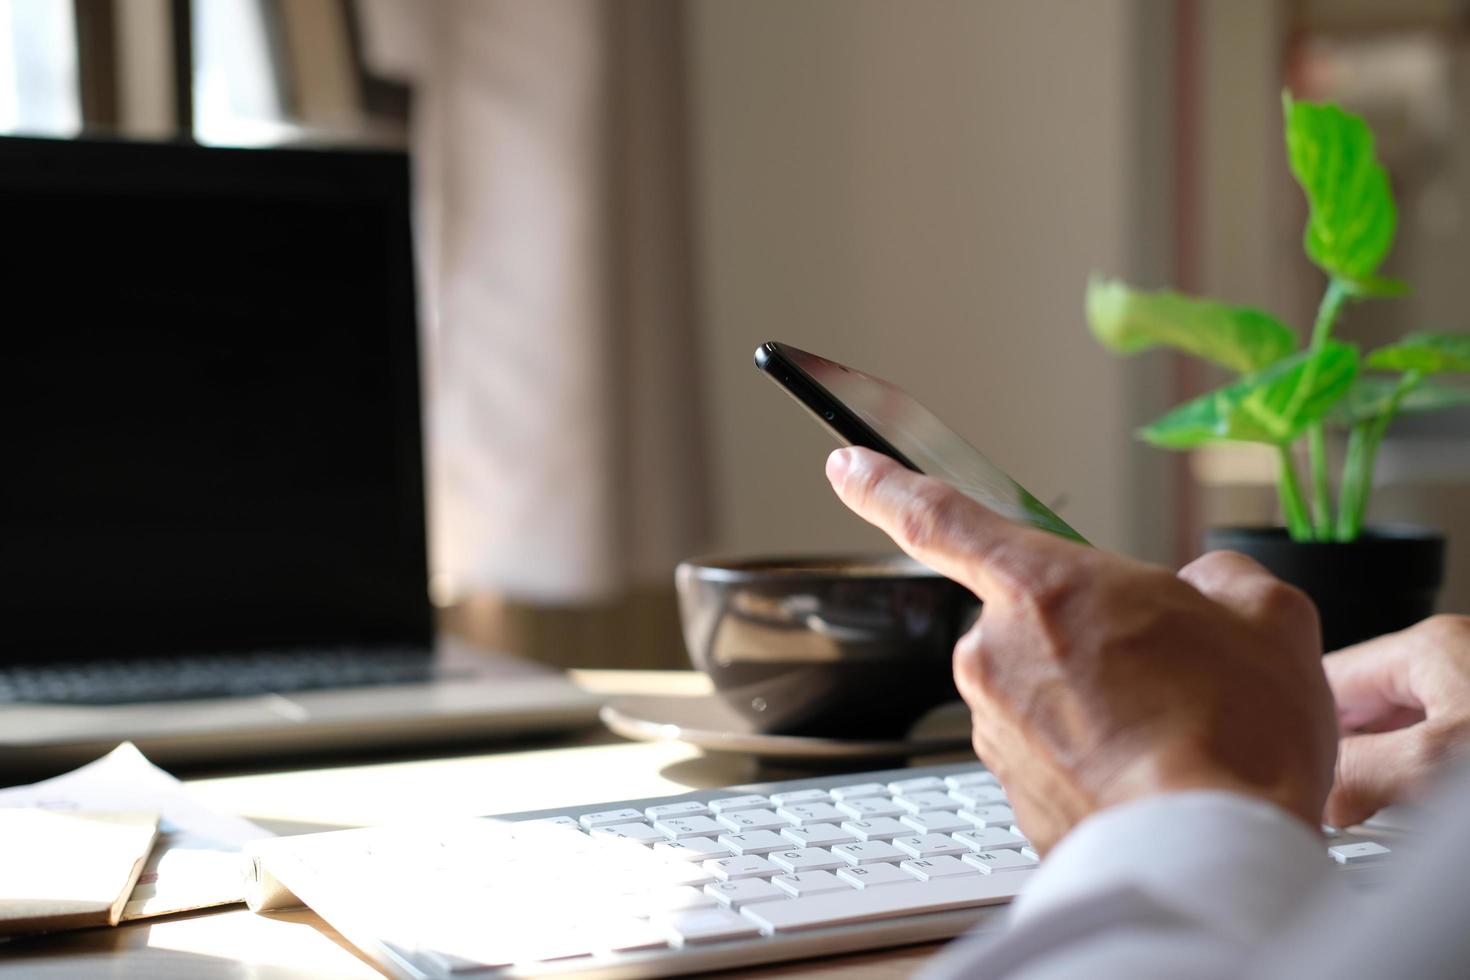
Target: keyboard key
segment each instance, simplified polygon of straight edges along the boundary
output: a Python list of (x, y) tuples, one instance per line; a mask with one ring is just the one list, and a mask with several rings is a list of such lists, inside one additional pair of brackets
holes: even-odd
[(922, 777), (890, 782), (888, 788), (895, 796), (927, 791), (944, 791), (946, 787), (944, 781), (937, 777)]
[(918, 859), (902, 862), (900, 868), (907, 873), (924, 881), (979, 873), (977, 868), (951, 855), (940, 855), (935, 857)]
[(629, 808), (620, 809), (583, 814), (579, 819), (581, 826), (589, 830), (599, 826), (643, 821), (643, 813), (635, 809)]
[(720, 814), (718, 821), (736, 833), (757, 830), (777, 830), (790, 825), (785, 819), (768, 809), (754, 809)]
[(694, 862), (712, 858), (719, 858), (729, 856), (733, 853), (724, 845), (713, 839), (704, 837), (693, 837), (675, 841), (665, 841), (654, 844), (653, 850), (657, 854), (671, 859)]
[(950, 796), (965, 807), (971, 809), (996, 804), (1006, 804), (1008, 801), (1003, 789), (996, 785), (989, 785), (981, 784), (961, 787), (950, 792)]
[(910, 813), (920, 813), (928, 811), (957, 810), (957, 801), (948, 793), (941, 790), (929, 790), (909, 793), (894, 797), (894, 803)]
[(671, 840), (699, 837), (714, 837), (726, 831), (725, 827), (708, 816), (697, 815), (685, 817), (664, 818), (654, 823), (655, 829)]
[(782, 870), (763, 857), (754, 854), (720, 859), (713, 859), (703, 862), (702, 868), (721, 880), (734, 880), (753, 877), (769, 877)]
[(881, 817), (896, 817), (909, 811), (886, 798), (858, 798), (837, 803), (837, 809), (853, 818), (863, 820)]
[(771, 801), (764, 796), (754, 795), (744, 795), (746, 796), (731, 797), (713, 800), (708, 806), (715, 814), (722, 814), (745, 810), (768, 808)]
[(827, 791), (819, 789), (806, 789), (808, 790), (793, 791), (774, 794), (770, 797), (771, 802), (779, 806), (784, 806), (790, 804), (815, 803), (831, 803), (831, 796)]
[(701, 886), (715, 880), (715, 876), (700, 863), (681, 861), (676, 862), (670, 861), (652, 872), (646, 871), (639, 873), (640, 878), (646, 877), (667, 886), (673, 887), (682, 885)]
[(850, 820), (843, 823), (842, 828), (852, 833), (859, 840), (888, 840), (894, 837), (912, 834), (913, 828), (890, 817), (876, 817), (868, 820)]
[(841, 858), (850, 865), (859, 865), (878, 862), (899, 861), (906, 859), (909, 855), (888, 843), (880, 841), (869, 841), (834, 846), (831, 850), (834, 855)]
[(837, 844), (856, 842), (859, 838), (851, 832), (831, 823), (817, 823), (807, 826), (786, 828), (781, 831), (781, 835), (800, 847), (825, 847)]
[(930, 833), (926, 834), (894, 838), (891, 842), (894, 846), (915, 858), (928, 858), (941, 855), (960, 855), (968, 853), (968, 848), (951, 837), (941, 833)]
[(782, 902), (760, 903), (749, 907), (744, 914), (766, 934), (794, 932), (836, 925), (876, 921), (912, 915), (1008, 902), (1019, 892), (1029, 874), (1021, 873), (1013, 875), (977, 875), (946, 878), (925, 882), (915, 880), (883, 887), (807, 896)]
[(833, 788), (830, 792), (832, 799), (839, 802), (846, 800), (862, 798), (885, 797), (889, 796), (891, 791), (883, 784), (877, 783), (863, 783)]
[(1343, 865), (1360, 865), (1384, 859), (1391, 853), (1390, 849), (1381, 844), (1371, 841), (1335, 845), (1327, 849), (1334, 861)]
[(813, 870), (793, 874), (779, 875), (771, 879), (771, 883), (794, 897), (799, 897), (830, 892), (852, 890), (852, 885), (840, 879), (829, 870)]
[(677, 945), (728, 940), (758, 935), (760, 930), (755, 922), (725, 908), (712, 908), (681, 911), (658, 917), (657, 922), (673, 936)]
[(972, 810), (962, 810), (959, 815), (964, 819), (979, 827), (995, 826), (1009, 828), (1014, 822), (1014, 812), (1009, 806), (996, 804), (976, 808)]
[(625, 840), (647, 845), (666, 840), (665, 835), (648, 824), (640, 823), (627, 823), (613, 824), (594, 827), (591, 832), (594, 838)]
[(723, 834), (717, 839), (718, 843), (724, 844), (729, 850), (738, 855), (765, 854), (772, 851), (788, 849), (792, 846), (792, 842), (780, 834), (767, 830), (757, 830), (739, 834)]
[(951, 791), (965, 787), (983, 785), (999, 785), (999, 782), (993, 774), (985, 770), (978, 770), (973, 772), (953, 775), (944, 778), (944, 783)]
[(719, 902), (732, 909), (737, 909), (752, 903), (786, 899), (790, 897), (788, 893), (767, 881), (756, 878), (743, 879), (713, 883), (705, 886), (705, 892)]
[(777, 814), (795, 826), (803, 826), (816, 823), (839, 823), (848, 816), (829, 803), (798, 803), (783, 805), (777, 810)]
[(975, 825), (954, 811), (928, 811), (916, 814), (907, 814), (900, 818), (901, 822), (921, 833), (951, 833), (955, 831), (972, 829)]
[(644, 814), (649, 821), (657, 822), (662, 819), (677, 817), (686, 817), (700, 815), (709, 815), (711, 811), (706, 804), (696, 801), (686, 801), (686, 802), (658, 805), (646, 808)]
[(837, 877), (860, 889), (913, 882), (915, 877), (901, 869), (898, 865), (887, 863), (875, 863), (840, 869), (835, 873)]
[(954, 838), (972, 851), (983, 851), (997, 849), (1017, 849), (1027, 844), (1026, 839), (1005, 829), (994, 827), (987, 827), (954, 833)]
[(1039, 863), (1036, 854), (1028, 849), (1019, 851), (1012, 849), (993, 849), (965, 855), (960, 859), (985, 873), (1025, 870), (1037, 867)]
[(677, 887), (650, 892), (640, 902), (641, 909), (651, 915), (689, 909), (715, 907), (718, 902), (700, 887), (682, 885)]
[(832, 854), (827, 848), (811, 847), (777, 852), (771, 852), (766, 855), (768, 860), (787, 872), (792, 874), (816, 870), (831, 870), (847, 866), (847, 862)]

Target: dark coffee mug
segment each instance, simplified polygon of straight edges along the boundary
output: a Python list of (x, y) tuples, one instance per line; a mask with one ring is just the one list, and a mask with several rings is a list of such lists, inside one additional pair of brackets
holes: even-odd
[(966, 589), (902, 555), (868, 557), (687, 560), (677, 567), (676, 581), (684, 638), (694, 666), (709, 675), (718, 694), (760, 733), (868, 740), (899, 738), (931, 708), (958, 697), (953, 683), (951, 661), (953, 645), (979, 614), (979, 600)]

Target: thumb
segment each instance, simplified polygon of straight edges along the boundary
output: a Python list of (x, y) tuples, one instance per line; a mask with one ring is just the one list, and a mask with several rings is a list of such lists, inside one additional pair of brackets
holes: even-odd
[(1422, 747), (1428, 733), (1425, 725), (1420, 724), (1386, 733), (1348, 736), (1340, 740), (1335, 779), (1324, 810), (1324, 821), (1332, 826), (1345, 827), (1360, 823), (1381, 809), (1403, 798), (1428, 777)]

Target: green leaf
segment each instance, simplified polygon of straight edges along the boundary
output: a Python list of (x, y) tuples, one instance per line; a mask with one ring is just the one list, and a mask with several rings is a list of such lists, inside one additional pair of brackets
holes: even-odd
[(1230, 440), (1285, 445), (1300, 436), (1307, 426), (1323, 417), (1329, 409), (1347, 393), (1358, 373), (1359, 359), (1355, 347), (1329, 340), (1318, 352), (1303, 351), (1187, 403), (1140, 431), (1142, 438), (1163, 448), (1186, 449), (1212, 442)]
[(1406, 336), (1398, 342), (1369, 353), (1366, 364), (1369, 368), (1403, 371), (1414, 370), (1426, 375), (1449, 372), (1470, 372), (1470, 333), (1437, 333), (1417, 332)]
[[(1346, 427), (1358, 422), (1378, 418), (1387, 412), (1394, 392), (1400, 383), (1397, 379), (1360, 375), (1344, 399), (1334, 405), (1326, 420), (1335, 425)], [(1397, 408), (1397, 412), (1429, 412), (1470, 405), (1470, 388), (1422, 383), (1401, 398)]]
[(1355, 283), (1371, 285), (1394, 240), (1398, 216), (1385, 169), (1375, 158), (1373, 133), (1362, 119), (1333, 105), (1297, 102), (1284, 92), (1285, 136), (1291, 171), (1307, 196), (1310, 212), (1304, 235), (1304, 247), (1310, 259), (1330, 275)]
[(1182, 350), (1242, 373), (1258, 370), (1280, 359), (1296, 348), (1297, 340), (1292, 330), (1265, 312), (1187, 297), (1170, 291), (1149, 292), (1134, 290), (1121, 281), (1093, 278), (1087, 286), (1086, 311), (1090, 329), (1103, 345), (1115, 351), (1130, 354), (1161, 346)]

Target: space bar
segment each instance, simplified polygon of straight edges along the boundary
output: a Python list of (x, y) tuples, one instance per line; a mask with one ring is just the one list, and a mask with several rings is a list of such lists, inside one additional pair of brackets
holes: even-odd
[(875, 886), (866, 889), (824, 894), (789, 900), (759, 903), (746, 906), (742, 913), (761, 927), (763, 933), (788, 932), (1007, 902), (1015, 896), (1034, 872), (1012, 871), (920, 882)]

